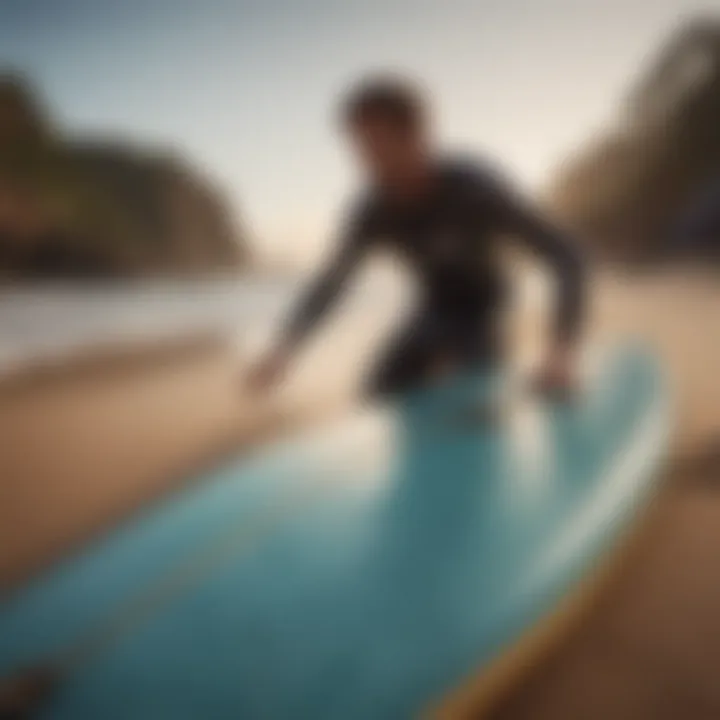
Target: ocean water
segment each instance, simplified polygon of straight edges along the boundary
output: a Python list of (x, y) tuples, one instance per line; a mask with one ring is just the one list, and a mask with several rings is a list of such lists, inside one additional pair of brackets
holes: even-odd
[[(0, 289), (0, 373), (10, 373), (31, 364), (58, 362), (99, 349), (125, 348), (207, 334), (224, 336), (236, 343), (240, 351), (251, 348), (265, 340), (304, 285), (305, 277), (256, 277), (207, 281), (164, 281), (85, 286), (24, 286)], [(359, 284), (345, 301), (341, 324), (344, 329), (360, 333), (365, 323), (382, 325), (392, 304), (400, 308), (400, 288), (394, 283), (375, 277)]]

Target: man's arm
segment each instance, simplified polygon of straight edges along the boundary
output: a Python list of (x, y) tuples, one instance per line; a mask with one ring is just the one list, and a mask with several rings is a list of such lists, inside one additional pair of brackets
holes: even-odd
[(485, 186), (485, 209), (496, 219), (498, 231), (512, 234), (545, 263), (555, 277), (555, 299), (553, 313), (552, 335), (536, 380), (536, 389), (552, 397), (563, 398), (573, 391), (576, 383), (576, 350), (585, 321), (587, 281), (584, 262), (579, 249), (567, 235), (554, 225), (529, 203), (501, 183), (492, 182)]
[(281, 344), (284, 348), (295, 350), (325, 316), (334, 304), (365, 254), (365, 241), (352, 233), (343, 239), (335, 253), (312, 282), (290, 314), (281, 335)]
[(250, 386), (261, 390), (273, 385), (283, 376), (298, 347), (330, 309), (364, 256), (368, 245), (368, 236), (366, 216), (362, 215), (349, 223), (334, 255), (325, 265), (290, 314), (275, 345), (250, 372), (249, 381)]
[(554, 275), (556, 286), (553, 325), (553, 340), (557, 348), (571, 348), (577, 341), (582, 331), (586, 313), (586, 291), (587, 279), (584, 259), (579, 249), (570, 237), (551, 222), (536, 208), (510, 190), (499, 189), (494, 191), (492, 200), (501, 230), (516, 236), (532, 253), (541, 259)]
[(580, 252), (571, 239), (551, 223), (535, 212), (518, 208), (514, 210), (511, 228), (528, 248), (544, 261), (554, 275), (556, 283), (553, 334), (556, 345), (564, 347), (572, 346), (577, 342), (582, 331), (586, 313), (586, 277), (585, 264)]

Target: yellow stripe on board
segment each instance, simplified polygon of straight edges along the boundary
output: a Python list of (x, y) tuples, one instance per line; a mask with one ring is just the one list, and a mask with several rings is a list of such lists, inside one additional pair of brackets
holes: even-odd
[(448, 694), (430, 707), (424, 716), (438, 720), (475, 719), (485, 717), (506, 695), (515, 686), (526, 677), (539, 662), (560, 645), (587, 614), (612, 582), (627, 565), (630, 557), (650, 528), (654, 514), (653, 510), (659, 503), (656, 497), (635, 524), (618, 543), (616, 547), (588, 579), (562, 601), (556, 610), (530, 630), (514, 645), (507, 650), (490, 666), (479, 673), (474, 673)]

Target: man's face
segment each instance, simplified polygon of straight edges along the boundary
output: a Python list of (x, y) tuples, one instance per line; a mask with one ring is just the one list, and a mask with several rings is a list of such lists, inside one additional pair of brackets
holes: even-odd
[(375, 184), (396, 187), (402, 190), (404, 185), (413, 185), (426, 168), (428, 143), (425, 130), (418, 127), (409, 128), (385, 118), (375, 117), (361, 120), (354, 124), (350, 131), (352, 145), (362, 166)]

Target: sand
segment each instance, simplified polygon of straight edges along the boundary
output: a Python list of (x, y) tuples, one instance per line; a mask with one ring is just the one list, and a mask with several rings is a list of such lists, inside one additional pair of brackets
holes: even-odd
[(660, 720), (712, 720), (720, 717), (720, 684), (716, 680), (720, 662), (720, 435), (720, 279), (679, 273), (668, 273), (647, 277), (605, 278), (600, 285), (596, 307), (596, 331), (600, 339), (628, 333), (654, 346), (663, 357), (676, 392), (676, 421), (674, 447), (667, 471), (667, 489), (660, 498), (657, 513), (628, 564), (578, 628), (571, 633), (546, 662), (531, 670), (524, 681), (510, 693), (491, 715), (492, 720)]
[(273, 405), (242, 403), (243, 390), (234, 349), (220, 339), (205, 338), (172, 345), (59, 367), (46, 367), (0, 384), (0, 479), (0, 586), (6, 589), (114, 524), (117, 520), (164, 493), (179, 488), (197, 472), (211, 467), (227, 454), (281, 432), (292, 420)]
[[(637, 558), (578, 631), (497, 710), (498, 720), (526, 718), (720, 718), (720, 686), (713, 675), (720, 664), (720, 434), (720, 279), (675, 272), (631, 278), (615, 276), (598, 278), (593, 343), (629, 334), (653, 345), (663, 357), (677, 390), (677, 420), (670, 487), (655, 525)], [(34, 373), (0, 383), (0, 587), (9, 588), (109, 527), (129, 513), (183, 484), (198, 467), (207, 467), (234, 448), (274, 436), (312, 418), (337, 411), (349, 388), (325, 390), (320, 403), (256, 403), (242, 393), (236, 349), (218, 337)]]

